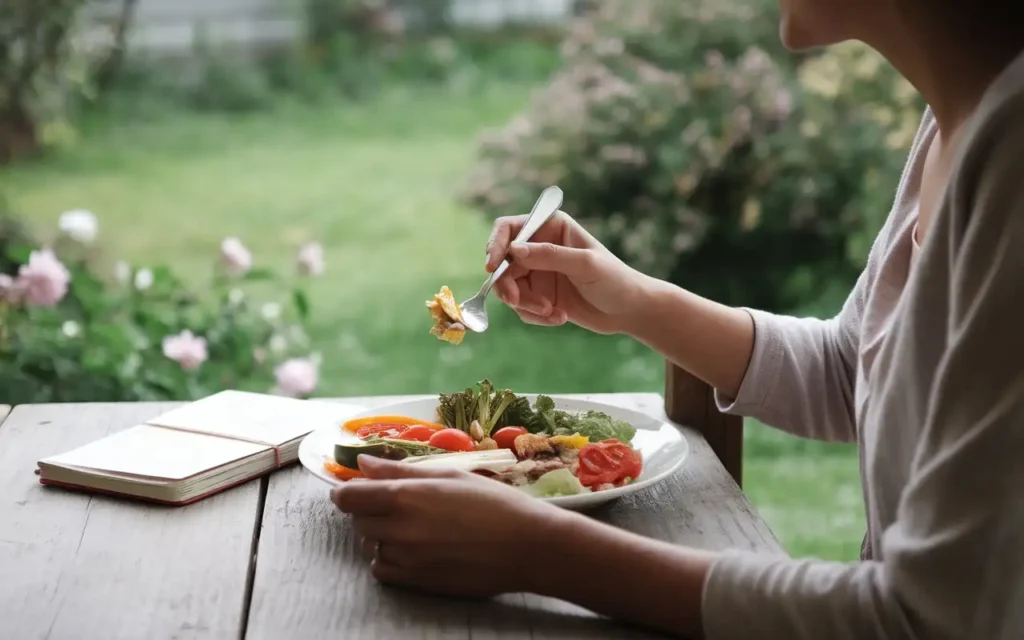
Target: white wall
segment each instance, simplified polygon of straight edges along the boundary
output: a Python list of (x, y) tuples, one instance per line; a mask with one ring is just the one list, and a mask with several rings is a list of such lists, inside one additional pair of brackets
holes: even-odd
[[(301, 36), (301, 3), (294, 0), (139, 0), (133, 28), (129, 33), (130, 49), (172, 53), (189, 51), (200, 34), (211, 42), (254, 45), (280, 43)], [(452, 18), (458, 25), (491, 27), (510, 22), (559, 22), (571, 13), (572, 0), (452, 0)], [(117, 15), (121, 3), (117, 0), (91, 0), (83, 21), (82, 40), (86, 46), (105, 46), (109, 38), (109, 27), (105, 26), (106, 21)]]

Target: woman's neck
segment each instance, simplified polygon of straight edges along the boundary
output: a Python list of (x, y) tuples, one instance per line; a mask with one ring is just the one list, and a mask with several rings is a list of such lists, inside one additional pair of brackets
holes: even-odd
[[(947, 138), (960, 128), (973, 114), (989, 86), (1021, 51), (1018, 46), (988, 47), (982, 39), (969, 37), (970, 33), (966, 28), (962, 33), (952, 33), (956, 30), (936, 28), (929, 30), (893, 28), (890, 33), (880, 36), (877, 41), (867, 43), (881, 53), (921, 94), (933, 112), (939, 128)], [(909, 33), (921, 34), (910, 38)]]

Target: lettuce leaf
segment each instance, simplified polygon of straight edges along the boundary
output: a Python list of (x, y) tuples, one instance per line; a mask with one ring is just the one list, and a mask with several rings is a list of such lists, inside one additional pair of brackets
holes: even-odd
[(627, 422), (615, 419), (605, 413), (597, 411), (588, 411), (579, 416), (575, 416), (571, 423), (557, 426), (553, 435), (567, 435), (578, 434), (588, 437), (593, 442), (614, 439), (627, 443), (631, 442), (636, 433), (636, 428)]
[(538, 497), (550, 497), (575, 495), (591, 491), (580, 483), (577, 477), (573, 475), (569, 469), (563, 468), (545, 473), (533, 483), (522, 487), (529, 493)]

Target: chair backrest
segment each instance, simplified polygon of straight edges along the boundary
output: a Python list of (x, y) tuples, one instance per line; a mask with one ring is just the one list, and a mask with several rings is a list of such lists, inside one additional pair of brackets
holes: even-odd
[(668, 361), (666, 368), (665, 409), (669, 419), (676, 423), (690, 427), (702, 433), (712, 449), (738, 484), (742, 486), (742, 465), (743, 419), (739, 416), (726, 415), (718, 411), (714, 398), (713, 389), (706, 383)]

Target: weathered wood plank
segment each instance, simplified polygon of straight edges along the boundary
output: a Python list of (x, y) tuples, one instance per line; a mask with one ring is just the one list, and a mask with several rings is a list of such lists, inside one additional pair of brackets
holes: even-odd
[[(590, 638), (632, 638), (649, 637), (641, 632), (612, 625), (568, 604), (532, 596), (512, 595), (496, 603), (484, 604), (425, 598), (381, 587), (373, 581), (355, 535), (344, 517), (338, 515), (328, 499), (328, 487), (299, 468), (275, 474), (270, 480), (257, 559), (247, 638), (251, 640), (330, 635), (365, 638)], [(655, 488), (601, 509), (592, 515), (615, 525), (654, 538), (706, 549), (738, 548), (779, 553), (781, 547), (698, 432), (684, 428), (693, 456), (677, 476)], [(663, 416), (663, 399), (654, 393), (584, 396)], [(408, 398), (351, 398), (347, 401), (372, 407)]]
[(174, 405), (167, 403), (129, 404), (27, 405), (16, 407), (0, 429), (0, 619), (0, 636), (28, 640), (38, 638), (227, 638), (240, 636), (261, 486), (258, 480), (184, 508), (160, 507), (43, 487), (33, 474), (38, 459), (77, 446), (161, 413)]

